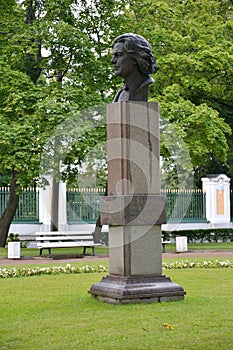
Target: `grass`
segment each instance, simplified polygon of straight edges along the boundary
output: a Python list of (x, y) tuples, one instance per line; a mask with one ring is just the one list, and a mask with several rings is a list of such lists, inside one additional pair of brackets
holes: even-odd
[[(52, 255), (82, 255), (83, 249), (84, 248), (78, 247), (76, 248), (56, 248), (52, 249)], [(21, 248), (21, 256), (34, 257), (39, 256), (39, 249), (35, 248)], [(102, 247), (96, 247), (95, 250), (96, 254), (108, 254), (108, 247), (104, 246), (100, 246)], [(0, 248), (0, 256), (5, 257), (7, 256), (7, 248)], [(44, 248), (43, 252), (43, 256), (48, 256), (48, 250)], [(87, 253), (91, 255), (91, 249), (87, 249)]]
[[(66, 260), (64, 263), (62, 259), (60, 260), (54, 260), (51, 264), (51, 261), (47, 263), (43, 262), (41, 265), (39, 262), (35, 262), (35, 264), (27, 264), (25, 259), (25, 263), (21, 265), (14, 264), (7, 264), (7, 260), (6, 259), (6, 264), (2, 265), (1, 263), (0, 268), (8, 268), (10, 269), (14, 267), (17, 269), (21, 269), (25, 267), (32, 268), (36, 267), (41, 268), (55, 266), (64, 266), (64, 268), (67, 264)], [(164, 263), (169, 263), (167, 264), (173, 263), (177, 261), (182, 261), (187, 262), (185, 261), (194, 262), (198, 262), (202, 263), (205, 261), (209, 261), (214, 263), (216, 260), (221, 261), (229, 261), (233, 264), (233, 258), (214, 258), (216, 257), (208, 258), (194, 257), (185, 259), (178, 256), (176, 257), (178, 258), (163, 258), (162, 261)], [(109, 267), (109, 263), (108, 259), (102, 260), (100, 257), (100, 259), (93, 261), (83, 262), (82, 259), (75, 260), (70, 264), (75, 267), (88, 266), (92, 267), (97, 267), (100, 265), (102, 265), (107, 268)]]
[[(233, 242), (221, 242), (215, 243), (211, 242), (213, 243), (189, 243), (187, 248), (191, 251), (200, 250), (233, 250)], [(56, 248), (58, 249), (52, 249), (52, 254), (56, 255), (63, 254), (72, 255), (76, 254), (78, 255), (82, 254), (83, 249), (81, 248), (60, 248), (62, 249)], [(39, 255), (39, 249), (33, 248), (21, 248), (21, 256), (30, 256), (34, 257)], [(95, 248), (96, 254), (108, 254), (108, 247), (103, 246), (101, 247), (97, 247)], [(175, 244), (167, 244), (166, 247), (166, 252), (174, 252), (176, 249)], [(7, 248), (0, 248), (0, 256), (7, 256)], [(47, 250), (43, 250), (43, 254), (45, 257), (48, 253)], [(87, 251), (87, 252), (91, 253), (91, 250)]]
[[(189, 251), (206, 250), (222, 250), (226, 251), (229, 250), (233, 250), (233, 242), (212, 242), (208, 243), (188, 243), (188, 247)], [(174, 243), (170, 243), (172, 244), (166, 244), (166, 252), (175, 252), (176, 250), (176, 244)]]
[[(220, 242), (214, 243), (216, 242), (212, 242), (208, 243), (188, 243), (188, 248), (190, 251), (201, 250), (233, 250), (233, 242)], [(166, 246), (166, 250), (167, 252), (171, 251), (175, 251), (176, 247), (175, 248), (175, 244), (169, 244), (167, 245)]]
[[(0, 287), (2, 292), (0, 296), (1, 309), (0, 318), (1, 326), (0, 349), (67, 350), (77, 349), (84, 350), (106, 350), (110, 349), (127, 350), (140, 350), (145, 349), (168, 350), (224, 350), (233, 348), (232, 329), (233, 314), (232, 307), (233, 273), (232, 269), (192, 269), (188, 270), (166, 270), (165, 274), (184, 287), (187, 292), (184, 302), (161, 303), (115, 306), (102, 303), (90, 296), (87, 292), (92, 284), (100, 281), (102, 274), (61, 275), (32, 277), (0, 280)], [(162, 326), (166, 323), (174, 325), (174, 329), (166, 329)]]

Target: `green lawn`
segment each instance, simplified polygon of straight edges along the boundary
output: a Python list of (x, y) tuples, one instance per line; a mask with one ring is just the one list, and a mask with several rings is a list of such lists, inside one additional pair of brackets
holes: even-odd
[[(0, 280), (1, 295), (0, 293), (1, 311), (0, 316), (1, 326), (0, 349), (64, 350), (97, 350), (101, 349), (144, 350), (154, 349), (159, 350), (227, 350), (233, 348), (232, 328), (233, 316), (233, 269), (189, 269), (187, 270), (165, 270), (164, 273), (183, 286), (187, 293), (184, 302), (161, 303), (114, 306), (102, 303), (90, 296), (87, 292), (92, 284), (96, 283), (102, 278), (103, 274), (58, 275), (4, 279)], [(174, 329), (166, 329), (162, 326), (166, 323), (174, 325)]]
[[(220, 242), (214, 243), (216, 242), (213, 242), (209, 243), (188, 243), (188, 248), (190, 251), (195, 250), (233, 250), (233, 242)], [(166, 250), (167, 252), (176, 250), (176, 248), (175, 244), (169, 244), (167, 245), (166, 246)]]
[[(188, 249), (189, 251), (204, 250), (233, 250), (233, 242), (220, 242), (214, 243), (216, 242), (213, 242), (209, 243), (188, 243)], [(175, 252), (176, 250), (176, 244), (170, 243), (172, 244), (166, 244), (166, 252)]]
[[(76, 248), (56, 248), (52, 249), (52, 255), (82, 255), (83, 249), (84, 248), (78, 247)], [(35, 248), (21, 248), (21, 256), (34, 257), (39, 256), (39, 249)], [(95, 250), (96, 254), (108, 254), (108, 247), (105, 246), (101, 247), (96, 247)], [(7, 252), (7, 248), (0, 248), (0, 256), (6, 257), (8, 253)], [(43, 252), (43, 256), (48, 256), (48, 250), (44, 248)], [(92, 250), (87, 248), (87, 253), (91, 255)]]

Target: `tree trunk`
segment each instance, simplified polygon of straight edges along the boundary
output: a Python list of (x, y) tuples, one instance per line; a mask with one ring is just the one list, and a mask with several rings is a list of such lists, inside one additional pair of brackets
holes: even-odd
[(16, 179), (16, 174), (13, 170), (12, 175), (12, 180), (10, 188), (10, 194), (9, 199), (7, 203), (7, 205), (0, 219), (0, 247), (5, 247), (9, 230), (11, 224), (15, 215), (18, 206), (19, 200), (19, 196), (16, 192), (17, 188)]
[[(58, 231), (59, 225), (59, 194), (60, 172), (60, 158), (61, 142), (60, 137), (56, 135), (54, 139), (54, 143), (53, 168), (52, 187), (52, 191), (51, 196), (52, 196), (51, 203), (51, 231)], [(59, 84), (60, 88), (62, 88), (62, 80), (63, 76), (61, 70), (58, 70), (57, 73), (56, 79)]]

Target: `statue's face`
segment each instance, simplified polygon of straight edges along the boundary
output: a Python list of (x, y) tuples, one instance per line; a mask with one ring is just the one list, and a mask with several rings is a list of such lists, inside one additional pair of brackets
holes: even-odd
[(114, 45), (113, 50), (113, 57), (111, 61), (111, 62), (114, 66), (115, 71), (115, 75), (118, 76), (122, 77), (124, 79), (136, 70), (136, 61), (132, 59), (125, 48), (124, 43), (119, 42)]

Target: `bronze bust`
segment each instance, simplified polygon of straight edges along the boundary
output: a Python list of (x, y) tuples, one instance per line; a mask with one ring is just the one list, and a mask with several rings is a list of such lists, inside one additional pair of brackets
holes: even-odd
[(117, 37), (114, 41), (113, 46), (113, 57), (111, 62), (114, 66), (116, 76), (121, 76), (124, 80), (124, 85), (117, 93), (113, 101), (113, 102), (124, 101), (148, 101), (148, 93), (149, 85), (155, 81), (148, 74), (154, 73), (157, 68), (155, 60), (152, 54), (151, 46), (145, 38), (139, 35), (132, 33), (127, 33)]

